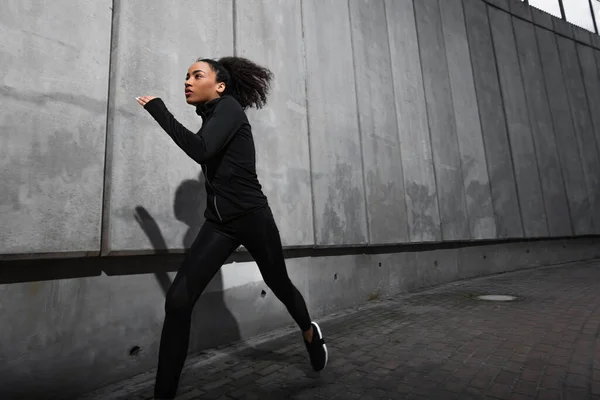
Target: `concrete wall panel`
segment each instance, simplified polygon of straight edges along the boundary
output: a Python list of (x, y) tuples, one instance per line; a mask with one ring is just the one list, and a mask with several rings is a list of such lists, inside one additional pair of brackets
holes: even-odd
[(2, 78), (0, 82), (0, 180), (0, 254), (8, 255), (44, 253), (64, 253), (97, 254), (100, 248), (101, 221), (111, 25), (110, 1), (84, 2), (44, 2), (10, 0), (0, 3), (0, 67)]
[(454, 116), (453, 102), (440, 11), (438, 0), (422, 0), (414, 3), (426, 101), (429, 126), (431, 138), (442, 230), (442, 239), (447, 240), (465, 240), (470, 238), (469, 224), (463, 187), (463, 177)]
[(519, 63), (512, 23), (512, 17), (507, 13), (489, 7), (489, 15), (503, 100), (516, 183), (525, 237), (542, 237), (548, 235), (547, 221), (536, 158), (536, 152), (532, 137), (528, 112)]
[(308, 105), (312, 179), (313, 187), (316, 239), (317, 245), (364, 244), (368, 239), (364, 182), (357, 112), (357, 102), (354, 75), (348, 3), (330, 0), (307, 0), (302, 2), (307, 68), (307, 92), (310, 100)]
[(357, 90), (358, 105), (367, 199), (367, 211), (371, 244), (409, 242), (403, 174), (393, 87), (389, 44), (384, 0), (358, 0), (349, 3), (351, 19), (354, 62)]
[[(600, 108), (600, 76), (596, 64), (595, 50), (591, 47), (579, 44), (576, 44), (577, 48), (584, 86), (587, 97), (588, 112), (591, 119), (591, 125), (589, 119), (585, 126), (585, 143), (592, 158), (593, 149), (595, 148), (596, 160), (595, 168), (593, 171), (593, 184), (591, 200), (595, 200), (592, 207), (596, 229), (596, 233), (600, 233), (600, 168), (600, 159), (599, 155), (600, 145)], [(585, 119), (584, 110), (579, 110), (582, 120)]]
[(466, 31), (462, 0), (445, 0), (439, 2), (441, 13), (442, 23), (451, 89), (455, 122), (458, 142), (460, 150), (463, 181), (467, 207), (467, 217), (470, 229), (470, 238), (475, 239), (490, 239), (496, 237), (496, 228), (484, 146), (472, 68)]
[(467, 32), (481, 122), (493, 203), (498, 238), (523, 237), (523, 231), (518, 200), (505, 119), (494, 53), (487, 12), (487, 6), (481, 0), (463, 0)]
[(531, 129), (535, 146), (540, 177), (550, 236), (568, 236), (572, 234), (571, 222), (561, 166), (558, 153), (545, 82), (535, 34), (535, 27), (530, 23), (515, 18), (513, 21), (517, 46), (531, 125)]
[(591, 212), (578, 144), (574, 129), (564, 77), (557, 46), (555, 34), (545, 29), (536, 27), (535, 30), (543, 73), (548, 95), (548, 99), (556, 140), (559, 158), (561, 164), (573, 230), (574, 234), (590, 234), (594, 232), (593, 220), (589, 216)]
[[(188, 244), (202, 222), (205, 205), (204, 183), (200, 167), (184, 153), (135, 100), (135, 96), (150, 95), (161, 97), (175, 117), (189, 129), (196, 132), (202, 124), (194, 109), (185, 103), (184, 82), (188, 67), (199, 57), (214, 58), (233, 53), (232, 1), (187, 0), (173, 3), (137, 1), (115, 1), (115, 49), (111, 83), (112, 91), (109, 133), (112, 143), (111, 149), (112, 164), (107, 177), (110, 181), (110, 198), (106, 206), (109, 217), (105, 235), (106, 252), (152, 250), (150, 235), (162, 243), (157, 247), (181, 248)], [(139, 206), (146, 211), (136, 212)]]
[(410, 239), (412, 242), (441, 240), (440, 214), (438, 205), (430, 137), (429, 132), (417, 33), (412, 0), (385, 0), (391, 54), (393, 81), (403, 169)]
[(302, 31), (301, 3), (282, 0), (253, 0), (236, 2), (236, 55), (248, 58), (268, 68), (275, 74), (267, 106), (263, 109), (249, 112), (257, 151), (257, 167), (258, 175), (278, 223), (284, 245), (314, 245), (313, 217), (306, 95), (306, 75)]
[[(593, 128), (584, 81), (575, 42), (557, 35), (558, 47), (562, 66), (564, 73), (565, 81), (573, 122), (581, 157), (584, 174), (586, 181), (591, 212), (587, 217), (593, 219), (596, 234), (600, 231), (600, 173), (600, 164), (596, 139)], [(573, 146), (574, 142), (569, 144)]]

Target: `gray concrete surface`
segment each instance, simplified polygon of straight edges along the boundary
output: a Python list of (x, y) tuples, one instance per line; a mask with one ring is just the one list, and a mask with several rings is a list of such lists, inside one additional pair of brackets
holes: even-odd
[(384, 0), (368, 1), (360, 0), (349, 2), (358, 108), (358, 114), (361, 137), (369, 232), (369, 243), (378, 244), (408, 242), (409, 236), (401, 153), (395, 108), (394, 87), (389, 83), (393, 81), (387, 26), (385, 22), (386, 12)]
[(404, 176), (404, 185), (406, 192), (406, 202), (408, 219), (410, 242), (435, 241), (441, 240), (440, 214), (437, 195), (425, 99), (422, 70), (420, 58), (413, 2), (412, 0), (387, 0), (385, 4), (390, 45), (395, 104), (399, 133)]
[(478, 0), (464, 0), (464, 10), (476, 91), (481, 121), (490, 185), (498, 238), (523, 237), (523, 230), (519, 201), (517, 194), (510, 148), (508, 140), (507, 127), (502, 101), (496, 61), (487, 10), (485, 3)]
[(525, 237), (543, 237), (548, 235), (548, 229), (546, 213), (541, 187), (535, 149), (531, 133), (530, 123), (515, 40), (511, 15), (495, 9), (489, 9), (489, 16), (505, 113), (509, 140), (523, 227)]
[(546, 86), (544, 80), (543, 67), (539, 54), (534, 26), (524, 21), (514, 18), (513, 23), (525, 93), (527, 102), (526, 107), (529, 112), (529, 118), (539, 173), (548, 226), (548, 235), (553, 236), (568, 236), (573, 234), (562, 171), (557, 148)]
[(103, 183), (111, 21), (111, 2), (107, 0), (73, 5), (68, 2), (40, 3), (33, 1), (8, 0), (0, 4), (0, 105), (0, 255), (37, 253), (48, 254), (97, 254), (100, 248), (100, 238)]
[(438, 0), (425, 0), (414, 3), (425, 94), (436, 181), (437, 195), (439, 204), (442, 235), (442, 240), (470, 240), (469, 223), (467, 216), (465, 195), (463, 188), (463, 176), (455, 123), (453, 105), (440, 9)]
[(593, 218), (590, 218), (591, 212), (586, 183), (581, 159), (579, 146), (575, 134), (566, 87), (555, 35), (551, 32), (536, 26), (535, 32), (546, 85), (550, 109), (562, 171), (562, 175), (568, 200), (570, 213), (574, 234), (590, 234), (595, 232)]
[[(0, 321), (9, 321), (0, 332), (0, 347), (4, 362), (0, 364), (0, 398), (20, 398), (25, 395), (38, 399), (71, 399), (76, 395), (132, 376), (155, 367), (158, 344), (164, 311), (164, 290), (154, 274), (104, 275), (95, 277), (0, 285), (0, 304), (11, 304), (0, 309)], [(305, 297), (313, 318), (366, 303), (371, 300), (461, 279), (532, 267), (596, 258), (600, 255), (600, 239), (577, 239), (496, 244), (422, 251), (407, 250), (395, 253), (320, 257), (291, 259), (287, 263), (291, 278)], [(195, 353), (273, 330), (293, 323), (285, 309), (264, 284), (255, 263), (226, 264), (218, 280), (213, 281), (195, 307), (190, 352)], [(136, 345), (140, 351), (129, 354)]]
[[(204, 197), (199, 167), (186, 157), (135, 101), (135, 95), (160, 95), (180, 121), (195, 131), (201, 123), (182, 95), (184, 72), (196, 58), (240, 54), (271, 68), (276, 76), (268, 108), (249, 113), (256, 137), (259, 173), (287, 246), (347, 247), (369, 244), (392, 244), (388, 254), (357, 254), (350, 249), (326, 249), (326, 254), (289, 259), (289, 271), (316, 317), (384, 295), (505, 270), (599, 257), (597, 238), (466, 246), (467, 242), (413, 247), (415, 242), (515, 238), (599, 233), (600, 187), (596, 78), (600, 65), (599, 40), (530, 9), (535, 28), (528, 20), (528, 11), (505, 0), (450, 0), (307, 1), (261, 0), (215, 2), (190, 0), (167, 6), (158, 1), (115, 1), (111, 4), (34, 6), (33, 2), (4, 1), (0, 6), (1, 98), (0, 133), (0, 257), (99, 256), (116, 256), (0, 264), (0, 326), (0, 392), (7, 393), (20, 385), (43, 395), (77, 393), (142, 372), (154, 366), (165, 293), (173, 277), (177, 256), (123, 257), (166, 250), (177, 252), (190, 245), (203, 220)], [(253, 262), (228, 263), (212, 282), (195, 311), (191, 350), (195, 352), (269, 331), (291, 322), (284, 308), (269, 294)]]
[[(596, 111), (600, 109), (600, 78), (596, 64), (595, 50), (588, 46), (577, 44), (577, 50), (587, 102), (587, 107), (580, 111), (584, 112), (588, 112), (591, 120), (587, 120), (588, 124), (586, 124), (585, 129), (586, 146), (591, 153), (595, 150), (597, 160), (600, 160), (600, 140), (600, 114)], [(593, 184), (593, 198), (597, 202), (593, 203), (593, 215), (596, 226), (600, 226), (597, 221), (600, 219), (600, 211), (598, 202), (600, 201), (600, 182), (596, 181)], [(597, 161), (596, 162), (596, 167), (600, 167)], [(600, 231), (598, 228), (596, 234)]]
[(467, 215), (470, 231), (470, 238), (474, 240), (496, 238), (496, 225), (491, 197), (491, 193), (480, 119), (468, 41), (462, 1), (458, 0), (446, 0), (439, 2), (447, 62), (452, 95), (452, 99), (458, 144), (460, 151), (464, 190), (467, 209)]
[[(174, 6), (161, 2), (148, 3), (139, 1), (115, 1), (114, 44), (112, 63), (112, 93), (109, 120), (110, 153), (107, 177), (110, 187), (105, 208), (108, 217), (104, 229), (104, 253), (111, 253), (136, 250), (153, 250), (152, 244), (136, 219), (136, 207), (143, 207), (156, 222), (169, 249), (180, 249), (190, 226), (198, 226), (203, 220), (203, 193), (197, 191), (203, 185), (203, 178), (198, 182), (201, 173), (200, 166), (184, 154), (146, 111), (135, 100), (136, 96), (149, 95), (161, 97), (174, 116), (190, 130), (197, 131), (201, 122), (193, 108), (185, 103), (184, 82), (188, 67), (199, 57), (211, 58), (233, 53), (232, 1), (225, 1), (213, 4), (209, 1), (186, 0)], [(190, 22), (184, 24), (180, 22), (183, 17)], [(158, 26), (162, 29), (146, 29)], [(188, 15), (197, 15), (189, 20)]]
[[(600, 344), (597, 334), (600, 324), (600, 297), (596, 283), (600, 277), (599, 261), (595, 260), (499, 275), (454, 283), (427, 290), (390, 298), (374, 299), (368, 305), (330, 315), (320, 321), (331, 357), (327, 368), (317, 375), (311, 372), (305, 350), (295, 329), (284, 329), (190, 359), (184, 373), (177, 400), (211, 399), (314, 399), (356, 400), (361, 399), (441, 399), (445, 400), (502, 399), (510, 400), (533, 399), (596, 399), (600, 394)], [(154, 369), (136, 377), (82, 396), (80, 400), (145, 400), (151, 398)], [(515, 301), (484, 301), (477, 297), (488, 294), (504, 294), (517, 297)]]
[(600, 201), (600, 174), (600, 161), (587, 98), (576, 43), (568, 39), (558, 36), (557, 40), (561, 63), (564, 72), (566, 89), (573, 118), (574, 130), (578, 141), (584, 174), (587, 185), (591, 213), (587, 215), (593, 219), (596, 233), (600, 230), (600, 209), (598, 205)]
[(368, 241), (363, 167), (358, 117), (356, 89), (353, 65), (353, 57), (348, 3), (329, 0), (310, 0), (302, 2), (307, 71), (308, 110), (316, 239), (318, 245), (360, 244)]
[(257, 155), (257, 172), (277, 221), (284, 245), (314, 245), (314, 223), (312, 201), (310, 160), (308, 130), (306, 86), (306, 70), (302, 28), (301, 3), (282, 0), (253, 0), (236, 2), (236, 55), (248, 58), (271, 69), (274, 75), (269, 102), (264, 109), (250, 112)]
[[(4, 2), (2, 29), (11, 40), (2, 41), (6, 74), (3, 93), (8, 105), (1, 121), (5, 134), (3, 179), (9, 189), (2, 192), (2, 257), (42, 257), (70, 254), (97, 255), (102, 242), (102, 255), (147, 253), (162, 249), (181, 251), (203, 221), (203, 180), (198, 166), (186, 157), (132, 99), (142, 93), (162, 96), (173, 113), (193, 131), (202, 123), (184, 100), (179, 76), (199, 56), (215, 57), (236, 53), (253, 59), (276, 72), (268, 108), (249, 112), (256, 136), (259, 177), (272, 204), (285, 246), (337, 246), (456, 240), (557, 236), (599, 233), (600, 164), (596, 113), (591, 112), (600, 100), (597, 79), (600, 40), (519, 2), (470, 0), (349, 2), (341, 7), (335, 2), (290, 4), (274, 0), (235, 2), (183, 2), (172, 8), (156, 3), (115, 1), (111, 11), (109, 3), (81, 11), (83, 16), (97, 15), (91, 33), (74, 45), (48, 34), (42, 14), (28, 11), (27, 3)], [(68, 100), (60, 90), (79, 91), (83, 81), (62, 74), (74, 50), (83, 51), (95, 67), (92, 102)], [(38, 99), (19, 94), (17, 72), (36, 60), (41, 61), (67, 50), (45, 73), (58, 89), (44, 86)], [(60, 126), (53, 114), (68, 115), (69, 136), (58, 128), (55, 139), (39, 126), (47, 119)], [(21, 124), (28, 103), (38, 105), (39, 116)], [(18, 10), (29, 18), (27, 31), (15, 29)], [(175, 22), (186, 16), (199, 14), (191, 26)], [(27, 52), (22, 56), (13, 43), (22, 43)], [(162, 26), (147, 34), (140, 26)], [(46, 46), (49, 37), (61, 50)], [(89, 61), (79, 56), (76, 69)], [(112, 35), (112, 58), (107, 51)]]

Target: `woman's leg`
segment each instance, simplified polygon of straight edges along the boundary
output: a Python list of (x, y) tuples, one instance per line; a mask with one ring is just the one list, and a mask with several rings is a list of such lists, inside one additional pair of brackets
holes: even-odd
[(158, 366), (155, 385), (155, 398), (164, 399), (170, 399), (175, 397), (181, 372), (187, 355), (189, 343), (192, 310), (196, 302), (208, 284), (234, 250), (239, 246), (239, 242), (218, 232), (211, 223), (205, 223), (188, 252), (177, 274), (166, 295), (165, 309), (166, 313), (160, 344)]
[(314, 370), (320, 370), (324, 368), (327, 362), (327, 350), (319, 326), (311, 320), (303, 297), (290, 279), (287, 271), (279, 232), (270, 209), (267, 207), (256, 212), (239, 222), (243, 225), (238, 228), (243, 244), (256, 261), (265, 283), (285, 306), (290, 314), (302, 331), (311, 359)]

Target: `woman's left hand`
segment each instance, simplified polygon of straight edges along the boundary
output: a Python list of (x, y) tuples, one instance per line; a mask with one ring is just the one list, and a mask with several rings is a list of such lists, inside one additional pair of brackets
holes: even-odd
[(156, 98), (155, 96), (139, 96), (141, 97), (136, 97), (137, 102), (142, 106), (144, 106), (150, 101)]

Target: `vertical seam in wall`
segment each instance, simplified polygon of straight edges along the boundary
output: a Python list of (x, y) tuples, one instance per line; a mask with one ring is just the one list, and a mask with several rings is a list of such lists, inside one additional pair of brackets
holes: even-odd
[(413, 6), (413, 15), (415, 22), (415, 28), (419, 60), (419, 64), (422, 80), (423, 97), (425, 100), (425, 110), (427, 126), (427, 131), (429, 139), (430, 155), (431, 155), (433, 175), (434, 179), (436, 204), (438, 211), (439, 220), (440, 240), (444, 241), (443, 218), (440, 207), (439, 189), (437, 182), (436, 164), (433, 149), (433, 145), (431, 137), (431, 128), (429, 118), (429, 106), (427, 103), (427, 96), (425, 88), (425, 80), (423, 68), (423, 62), (421, 54), (421, 46), (419, 36), (419, 24), (417, 16), (417, 12), (415, 4), (415, 0), (412, 0)]
[[(464, 0), (462, 0), (463, 14), (467, 38), (467, 44), (469, 51), (469, 55), (474, 85), (476, 102), (478, 111), (480, 128), (486, 167), (486, 172), (488, 180), (488, 186), (490, 198), (490, 202), (494, 219), (494, 229), (495, 233), (494, 237), (498, 238), (498, 216), (494, 201), (492, 184), (490, 174), (490, 170), (484, 132), (483, 119), (481, 113), (481, 108), (479, 105), (478, 83), (475, 77), (475, 66), (473, 63), (471, 44), (468, 25), (466, 16)], [(485, 3), (482, 7), (486, 7)], [(487, 8), (486, 10), (486, 17), (487, 15)], [(488, 25), (489, 23), (489, 17), (488, 19)]]
[[(446, 67), (447, 76), (450, 94), (451, 111), (451, 115), (455, 130), (455, 140), (458, 151), (458, 155), (460, 166), (461, 185), (462, 197), (468, 230), (468, 236), (466, 239), (471, 239), (473, 236), (471, 230), (472, 228), (470, 215), (466, 197), (467, 197), (465, 185), (464, 167), (462, 157), (460, 142), (458, 138), (458, 129), (456, 119), (456, 112), (454, 104), (452, 81), (450, 75), (450, 68), (448, 60), (448, 53), (446, 45), (446, 37), (442, 15), (441, 1), (449, 1), (447, 0), (442, 0), (437, 2), (439, 20), (439, 24), (442, 34), (442, 41), (443, 51)], [(465, 238), (460, 238), (464, 240)]]
[(371, 235), (367, 197), (367, 189), (365, 175), (364, 155), (363, 136), (362, 128), (360, 120), (360, 109), (358, 97), (358, 89), (356, 69), (354, 36), (353, 30), (350, 0), (347, 0), (348, 17), (349, 21), (352, 62), (355, 94), (356, 116), (357, 125), (359, 137), (359, 143), (361, 158), (361, 170), (363, 189), (364, 206), (366, 227), (367, 229), (366, 235), (367, 243), (371, 243), (372, 240)]
[(236, 0), (232, 0), (232, 19), (233, 41), (233, 56), (237, 56), (238, 51), (237, 50), (237, 2)]
[(488, 19), (489, 32), (492, 43), (492, 50), (494, 58), (494, 62), (497, 74), (498, 83), (500, 94), (502, 109), (506, 131), (506, 136), (509, 147), (508, 147), (511, 162), (511, 166), (515, 191), (516, 195), (516, 199), (518, 206), (521, 225), (521, 231), (522, 237), (527, 238), (526, 228), (524, 224), (519, 193), (518, 183), (517, 182), (514, 163), (512, 147), (509, 129), (504, 96), (502, 85), (502, 81), (500, 75), (498, 59), (494, 42), (495, 42), (489, 10), (489, 6), (486, 5), (486, 12)]
[(308, 94), (308, 67), (306, 45), (304, 26), (304, 0), (300, 0), (300, 21), (302, 40), (302, 54), (304, 66), (304, 79), (305, 101), (307, 128), (308, 155), (309, 161), (309, 177), (311, 198), (313, 234), (313, 245), (317, 245), (316, 203), (315, 205), (314, 187), (312, 169), (313, 169), (312, 158), (311, 136)]
[(405, 226), (404, 235), (410, 243), (410, 229), (408, 223), (408, 207), (406, 201), (406, 188), (403, 162), (401, 146), (399, 135), (399, 126), (396, 105), (396, 95), (394, 77), (392, 59), (391, 41), (390, 38), (389, 25), (387, 11), (387, 0), (382, 0), (384, 10), (385, 26), (389, 55), (389, 59), (391, 78), (391, 83), (395, 114), (394, 119), (396, 126), (396, 138), (398, 141), (398, 156), (400, 163), (403, 187), (402, 200), (405, 218), (404, 225)]
[[(557, 152), (556, 157), (561, 170), (562, 187), (565, 192), (565, 199), (567, 202), (567, 210), (571, 227), (571, 233), (575, 236), (575, 228), (573, 222), (571, 206), (571, 202), (569, 199), (564, 169), (558, 148), (558, 142), (556, 132), (556, 127), (554, 123), (554, 118), (552, 118), (552, 110), (550, 104), (550, 97), (547, 86), (546, 78), (546, 74), (538, 40), (538, 29), (539, 27), (534, 24), (533, 28), (534, 30), (534, 35), (536, 43), (536, 47), (544, 84), (543, 95), (545, 95), (547, 101), (549, 116), (550, 117), (549, 121), (551, 125), (552, 132), (550, 133), (554, 136), (554, 140), (557, 147), (556, 150)], [(562, 75), (562, 68), (561, 70), (561, 77)], [(560, 54), (559, 59), (560, 61)]]
[(519, 52), (519, 47), (515, 27), (514, 18), (510, 13), (511, 25), (515, 46), (520, 79), (521, 79), (521, 89), (522, 87), (525, 102), (526, 114), (529, 124), (531, 137), (535, 160), (536, 169), (538, 178), (538, 182), (540, 186), (540, 193), (542, 197), (542, 205), (544, 210), (546, 225), (546, 235), (551, 236), (552, 235), (548, 218), (548, 213), (541, 175), (539, 167), (539, 160), (535, 137), (533, 125), (535, 122), (531, 119), (533, 111), (528, 102), (528, 96), (524, 80), (522, 62)]
[(116, 58), (114, 54), (118, 41), (118, 36), (119, 0), (112, 0), (111, 28), (109, 54), (108, 86), (107, 89), (107, 105), (106, 124), (103, 186), (102, 203), (101, 229), (100, 248), (100, 256), (107, 255), (110, 251), (110, 201), (112, 186), (112, 170), (113, 148), (113, 142), (115, 106), (114, 102), (115, 76)]

